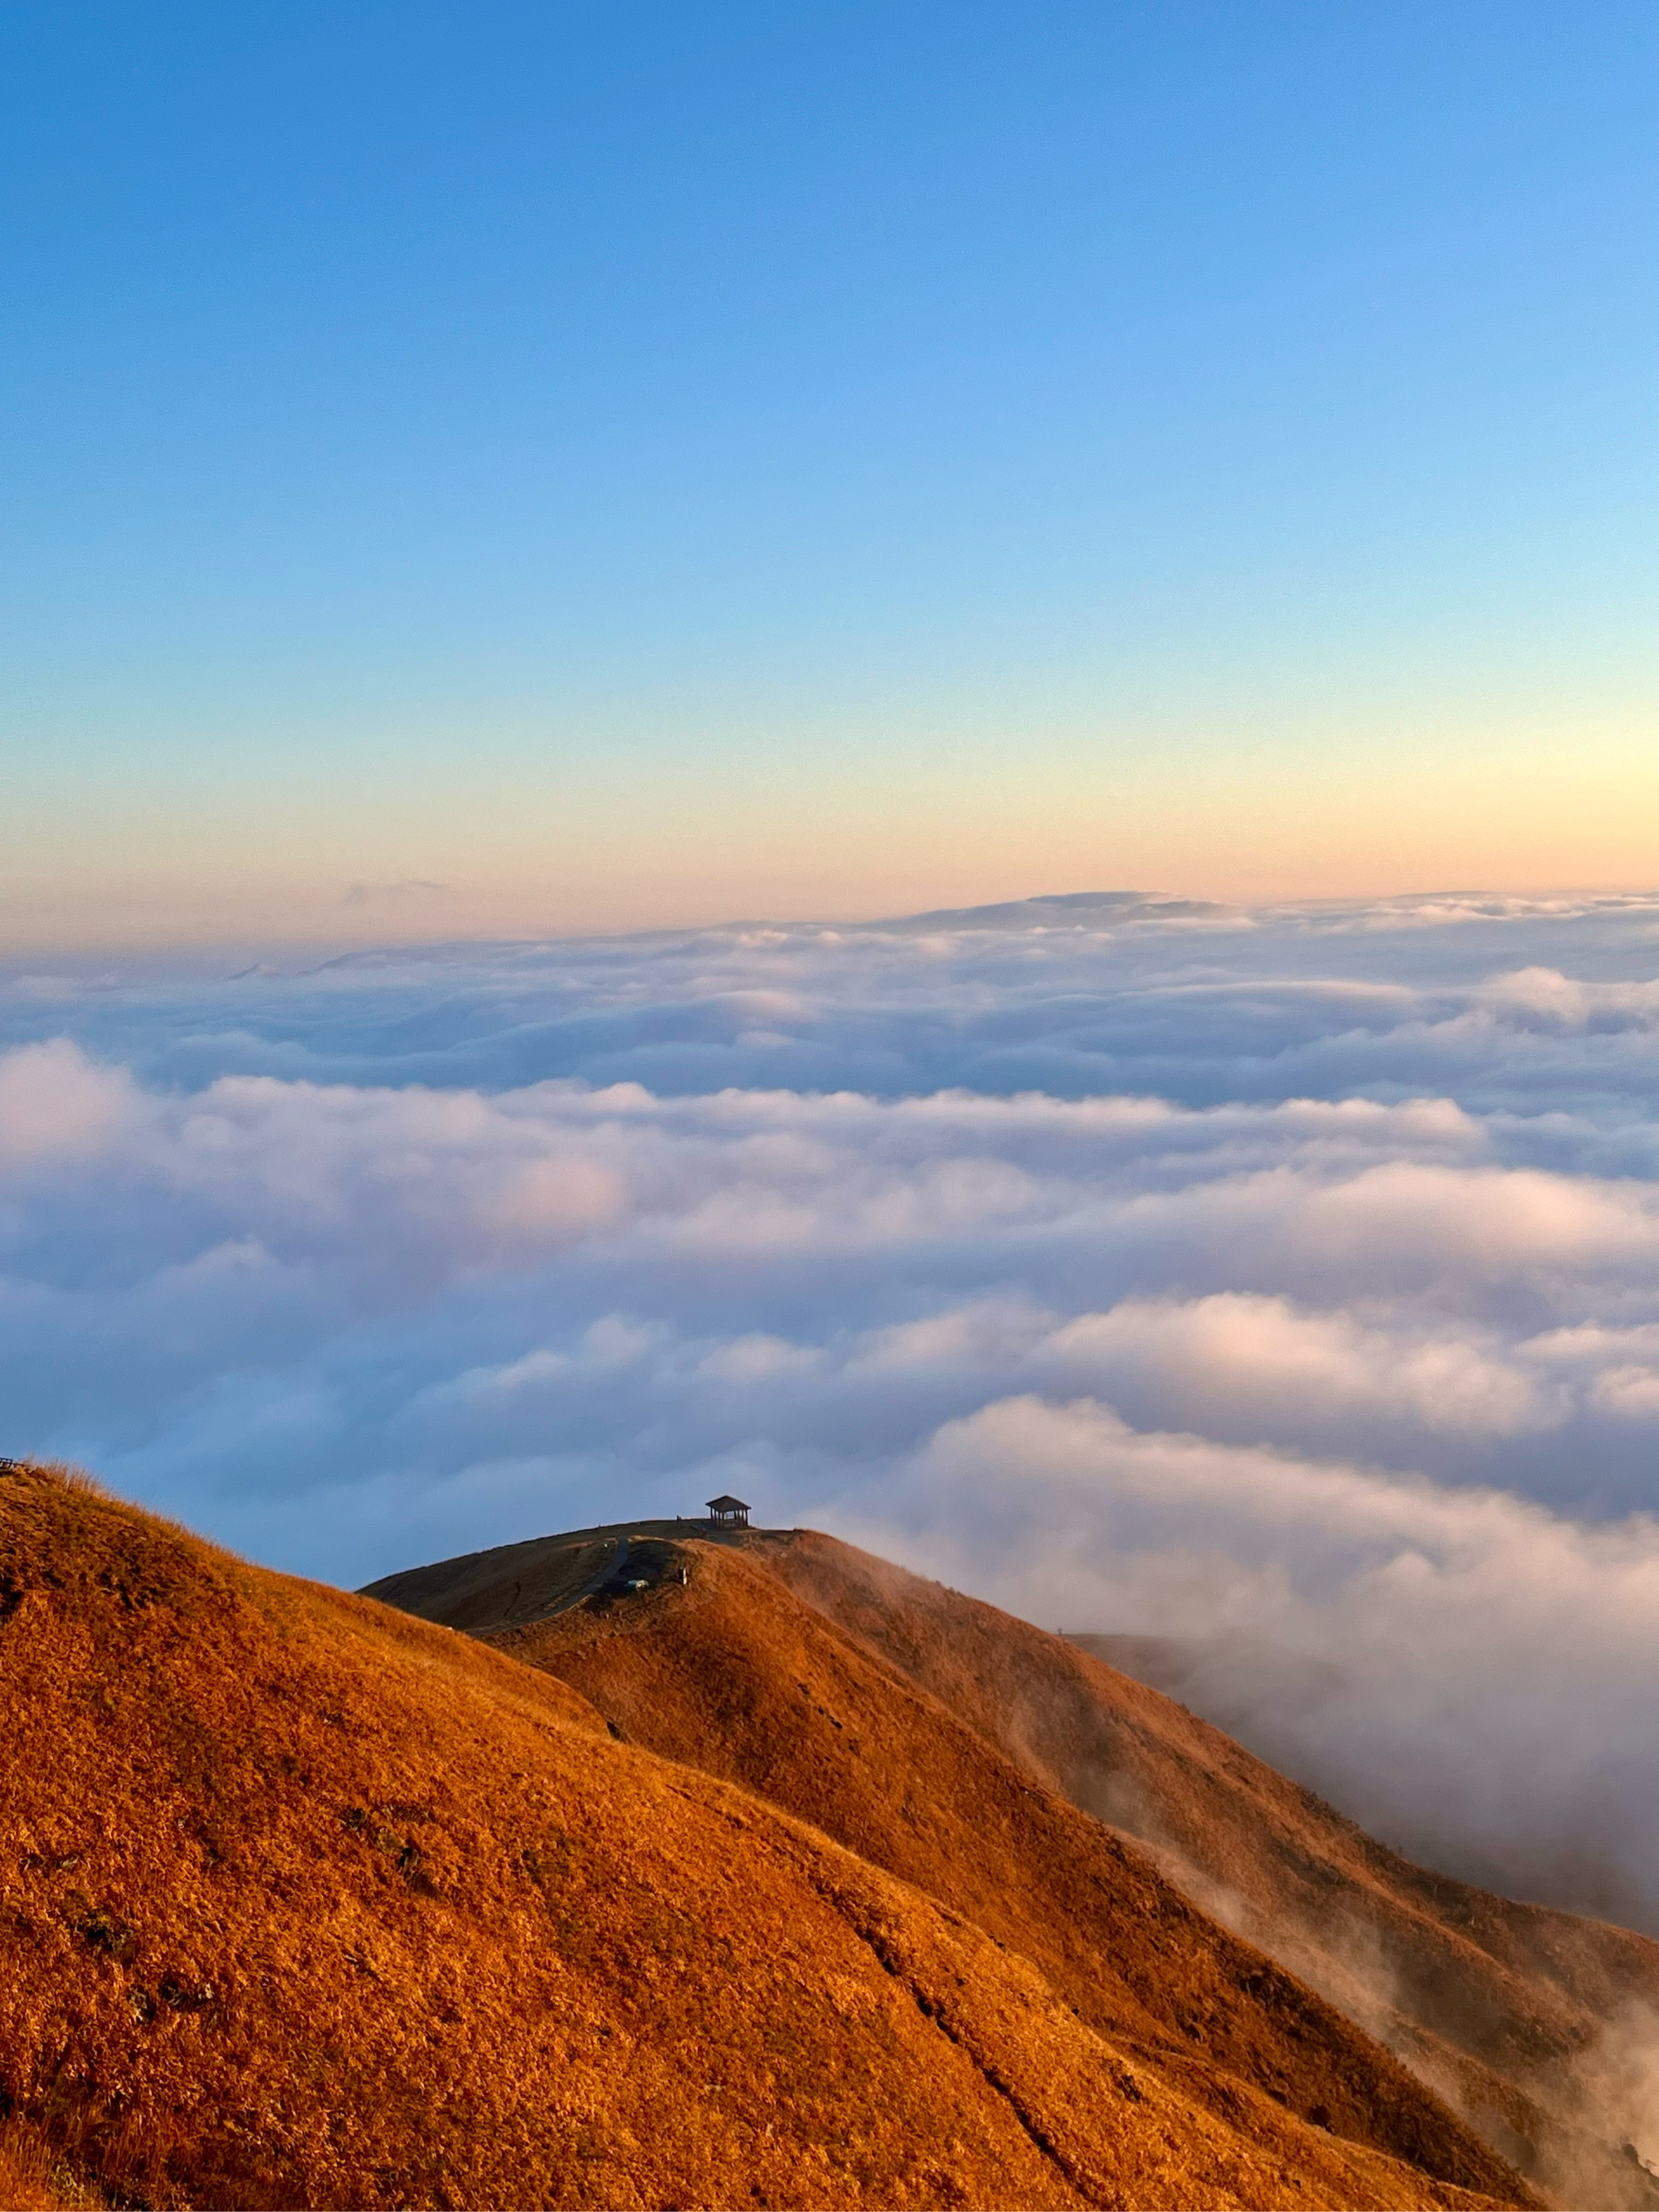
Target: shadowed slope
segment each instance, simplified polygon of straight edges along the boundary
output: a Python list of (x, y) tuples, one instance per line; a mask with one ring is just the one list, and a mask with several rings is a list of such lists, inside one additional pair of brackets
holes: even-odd
[[(0, 1472), (0, 1681), (11, 1732), (0, 1781), (0, 2085), (7, 2108), (113, 2193), (153, 2204), (1454, 2205), (1476, 2201), (1409, 2166), (1307, 2125), (1242, 2083), (1200, 2100), (1178, 2069), (1091, 2031), (1028, 1965), (958, 1916), (742, 1790), (612, 1739), (591, 1705), (563, 1684), (475, 1643), (365, 1601), (252, 1569), (58, 1474)], [(1495, 2166), (1493, 2198), (1523, 2198)]]
[(532, 1555), (522, 1571), (506, 1577), (494, 1564), (474, 1584), (474, 1559), (464, 1559), (392, 1578), (390, 1587), (370, 1593), (386, 1602), (428, 1619), (442, 1613), (448, 1626), (474, 1633), (545, 1612), (568, 1601), (607, 1569), (615, 1552), (612, 1541), (574, 1539), (551, 1552), (544, 1543), (515, 1547)]

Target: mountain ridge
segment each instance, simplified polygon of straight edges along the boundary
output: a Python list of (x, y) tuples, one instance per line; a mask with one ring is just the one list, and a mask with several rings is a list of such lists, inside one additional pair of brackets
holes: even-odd
[[(1414, 2082), (1400, 2089), (1443, 2165), (1461, 2165), (1474, 2188), (1308, 2121), (1240, 2077), (1091, 2028), (1028, 1960), (945, 1904), (755, 1792), (618, 1736), (592, 1698), (506, 1650), (369, 1600), (251, 1566), (58, 1468), (0, 1469), (0, 1669), (13, 1753), (0, 1771), (1, 2157), (47, 2205), (805, 2205), (1486, 2206), (1538, 2201), (1504, 2163)], [(1372, 2047), (1309, 1994), (1310, 2013), (1358, 2065)], [(618, 1615), (604, 1596), (531, 1632)], [(626, 1602), (666, 1607), (698, 1591), (663, 1582)]]
[[(958, 1871), (987, 1807), (1026, 1786), (1047, 1790), (1082, 1823), (1027, 1850), (1014, 1886), (1033, 1899), (1115, 1832), (1203, 1915), (1271, 1957), (1387, 2049), (1548, 2194), (1575, 2201), (1650, 2207), (1659, 2192), (1632, 2148), (1645, 2094), (1644, 2052), (1614, 2053), (1625, 2021), (1659, 2014), (1659, 1946), (1624, 1929), (1502, 1899), (1416, 1867), (1172, 1701), (1028, 1624), (810, 1531), (754, 1531), (708, 1549), (698, 1571), (702, 1598), (666, 1587), (644, 1602), (621, 1593), (538, 1626), (498, 1627), (489, 1639), (581, 1688), (641, 1742), (771, 1796), (875, 1862), (936, 1890), (1065, 1981), (1066, 1932), (1045, 1928), (1035, 1906), (1018, 1929), (999, 1925), (996, 1901), (968, 1894)], [(893, 1775), (933, 1777), (928, 1808), (895, 1779), (896, 1815), (878, 1785), (848, 1796), (846, 1775), (805, 1755), (811, 1715), (793, 1729), (761, 1706), (783, 1641), (806, 1633), (799, 1617), (755, 1637), (770, 1582), (845, 1639), (817, 1658), (845, 1686), (850, 1647), (884, 1670), (885, 1688), (863, 1688), (892, 1717), (894, 1692), (921, 1692), (939, 1711), (889, 1759)], [(654, 1523), (659, 1583), (669, 1559), (704, 1552), (683, 1524)], [(726, 1605), (718, 1637), (698, 1630), (711, 1583), (744, 1583), (741, 1602)], [(1274, 2093), (1266, 2046), (1225, 2061)], [(957, 1729), (957, 1782), (939, 1752), (940, 1728)], [(956, 1787), (954, 1832), (940, 1828), (939, 1805)], [(1331, 2116), (1330, 2098), (1308, 2089), (1302, 2107)], [(1089, 1957), (1121, 1939), (1101, 1926)], [(371, 1587), (392, 1595), (398, 1577)]]

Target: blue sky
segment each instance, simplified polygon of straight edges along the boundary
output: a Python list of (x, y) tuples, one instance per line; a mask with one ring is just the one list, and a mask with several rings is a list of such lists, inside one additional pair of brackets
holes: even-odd
[[(0, 9), (0, 1449), (65, 1455), (258, 1557), (349, 1582), (430, 1555), (738, 1488), (768, 1520), (811, 1521), (1041, 1620), (1202, 1636), (1220, 1624), (1317, 1658), (1345, 1689), (1273, 1757), (1430, 1863), (1552, 1895), (1594, 1839), (1595, 1905), (1659, 1927), (1653, 1860), (1659, 1387), (1654, 246), (1659, 18), (1649, 4), (940, 6), (54, 5)], [(1095, 900), (945, 915), (1043, 892)]]
[(663, 923), (749, 911), (855, 913), (1117, 881), (1229, 895), (1636, 880), (1659, 828), (1653, 700), (1656, 16), (1638, 5), (1535, 6), (730, 7), (75, 7), (9, 10), (0, 27), (5, 77), (4, 678), (12, 933), (19, 943), (353, 938)]

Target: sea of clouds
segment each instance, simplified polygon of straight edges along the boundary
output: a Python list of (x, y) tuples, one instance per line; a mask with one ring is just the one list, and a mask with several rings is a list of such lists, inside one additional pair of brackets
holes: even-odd
[(349, 1585), (419, 1560), (596, 1520), (684, 1511), (732, 1487), (769, 1524), (823, 1526), (1053, 1626), (1185, 1638), (1199, 1657), (1186, 1695), (1377, 1832), (1452, 1872), (1659, 1926), (1659, 897), (1436, 901), (1249, 911), (1124, 896), (1048, 900), (854, 928), (754, 926), (628, 939), (389, 951), (234, 975), (64, 965), (0, 976), (0, 1451), (67, 1457), (257, 1558)]

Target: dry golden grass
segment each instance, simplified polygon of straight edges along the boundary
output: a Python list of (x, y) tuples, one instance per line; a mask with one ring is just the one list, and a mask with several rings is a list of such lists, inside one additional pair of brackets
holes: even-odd
[[(1565, 2203), (1652, 2208), (1659, 2191), (1627, 2146), (1650, 2115), (1652, 2074), (1620, 2060), (1622, 2025), (1659, 2019), (1659, 1946), (1626, 1929), (1516, 1903), (1417, 1869), (1176, 1704), (1027, 1624), (812, 1532), (754, 1533), (743, 1545), (750, 1569), (701, 1545), (695, 1599), (673, 1590), (569, 1616), (496, 1641), (581, 1687), (651, 1747), (737, 1780), (817, 1822), (861, 1855), (941, 1896), (1027, 1955), (1091, 2019), (1121, 2036), (1146, 2033), (1132, 2004), (1200, 2043), (1210, 2058), (1340, 2132), (1434, 2165), (1421, 2106), (1354, 2073), (1345, 2057), (1317, 2063), (1297, 1982), (1310, 1984), (1382, 2043), (1546, 2192)], [(1138, 1850), (1104, 1881), (1085, 1877), (1109, 1844), (1099, 1820), (1137, 1839), (1178, 1890), (1293, 1970), (1262, 2018), (1193, 1992), (1221, 1957), (1210, 1934), (1176, 1939), (1179, 1971), (1168, 1972), (1135, 1886), (1150, 1872)], [(1067, 1826), (1056, 1798), (1098, 1816)], [(488, 1581), (482, 1557), (468, 1566), (475, 1587)]]
[(564, 1684), (477, 1643), (364, 1601), (252, 1569), (164, 1524), (46, 1471), (0, 1475), (0, 1674), (10, 1733), (0, 1784), (0, 2092), (17, 2128), (114, 2202), (179, 2205), (1448, 2205), (1527, 2201), (1510, 2176), (1477, 2193), (1307, 2123), (1242, 2079), (1198, 2083), (1201, 2067), (1091, 2027), (1034, 1965), (951, 1909), (741, 1788), (613, 1739), (593, 1706)]
[(799, 1600), (768, 1564), (787, 1553), (757, 1546), (746, 1555), (691, 1544), (692, 1581), (599, 1611), (581, 1610), (502, 1638), (501, 1645), (580, 1688), (635, 1741), (747, 1786), (939, 1899), (1031, 1963), (1082, 2021), (1182, 2085), (1183, 2094), (1223, 2118), (1235, 2115), (1240, 2083), (1342, 2139), (1407, 2160), (1450, 2184), (1498, 2192), (1513, 2184), (1504, 2165), (1408, 2072), (1315, 1993), (1194, 1907), (1138, 1849), (1039, 1783), (943, 1703)]
[(15, 2114), (0, 2121), (0, 2204), (9, 2212), (101, 2212), (107, 2200), (77, 2175), (62, 2151), (53, 2148), (42, 2129)]
[(854, 1642), (935, 1695), (1030, 1776), (1146, 1841), (1186, 1893), (1261, 1942), (1403, 2057), (1547, 2192), (1569, 2203), (1654, 2208), (1659, 2191), (1626, 2146), (1650, 2113), (1655, 2081), (1608, 2063), (1607, 2025), (1659, 2018), (1659, 1943), (1624, 1929), (1500, 1897), (1418, 1868), (1171, 1700), (1028, 1624), (820, 1535), (806, 1535), (761, 1548), (775, 1572)]

